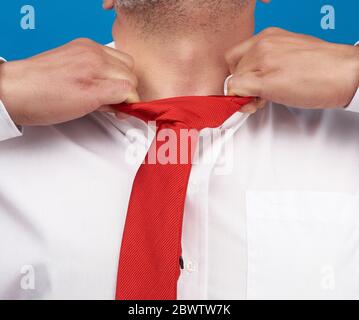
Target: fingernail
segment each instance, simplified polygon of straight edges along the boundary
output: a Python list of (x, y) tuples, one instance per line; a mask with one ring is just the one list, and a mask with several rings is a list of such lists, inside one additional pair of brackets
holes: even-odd
[(137, 92), (135, 91), (134, 91), (130, 93), (126, 101), (128, 103), (136, 103), (140, 102), (140, 98)]
[(230, 80), (233, 76), (234, 75), (231, 75), (227, 77), (224, 83), (224, 94), (225, 96), (230, 95), (231, 95), (228, 89), (228, 84)]

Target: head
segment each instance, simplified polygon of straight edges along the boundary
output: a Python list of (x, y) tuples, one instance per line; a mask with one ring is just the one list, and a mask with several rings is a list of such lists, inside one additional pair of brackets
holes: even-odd
[(151, 37), (159, 34), (171, 38), (172, 36), (185, 35), (188, 37), (205, 34), (210, 35), (228, 33), (240, 26), (245, 27), (252, 33), (254, 24), (254, 14), (255, 0), (115, 0), (115, 6), (120, 22), (124, 21), (128, 24), (130, 24), (147, 37)]

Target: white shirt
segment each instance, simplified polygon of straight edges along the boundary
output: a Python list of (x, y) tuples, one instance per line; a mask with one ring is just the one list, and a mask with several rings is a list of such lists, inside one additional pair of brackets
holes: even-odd
[[(214, 146), (205, 148), (201, 158), (216, 150), (213, 161), (193, 165), (186, 202), (183, 232), (183, 254), (185, 267), (178, 284), (178, 299), (200, 299), (359, 298), (359, 114), (342, 110), (303, 110), (271, 104), (251, 117), (237, 113), (220, 128), (231, 134), (216, 138)], [(155, 133), (144, 123), (133, 117), (120, 120), (108, 114), (94, 113), (80, 119), (63, 124), (45, 127), (25, 127), (21, 137), (10, 139), (21, 134), (2, 105), (0, 111), (0, 171), (0, 299), (114, 299), (120, 246), (130, 193), (135, 175)], [(131, 163), (126, 158), (128, 150), (137, 151), (138, 161)], [(359, 111), (358, 93), (349, 110)], [(205, 134), (212, 134), (216, 129), (206, 129)]]

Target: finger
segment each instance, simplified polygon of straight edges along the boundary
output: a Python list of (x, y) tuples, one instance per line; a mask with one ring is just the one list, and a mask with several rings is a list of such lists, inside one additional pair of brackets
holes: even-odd
[(228, 84), (228, 95), (233, 95), (247, 97), (261, 97), (262, 89), (262, 79), (254, 72), (250, 72), (246, 74), (236, 75), (229, 79)]
[[(115, 104), (122, 103), (124, 102), (130, 104), (138, 103), (141, 101), (138, 92), (134, 89), (132, 89), (127, 95), (126, 99), (120, 102), (116, 102)], [(118, 112), (118, 110), (112, 106), (110, 105), (108, 106), (102, 106), (100, 111), (111, 112)]]
[(130, 70), (133, 70), (135, 65), (134, 59), (131, 56), (116, 49), (104, 46), (103, 48), (106, 53), (112, 57), (119, 60), (125, 64)]
[(257, 36), (252, 37), (241, 44), (232, 49), (228, 52), (227, 51), (226, 57), (225, 57), (230, 69), (231, 73), (233, 73), (236, 67), (245, 54), (249, 52), (258, 41), (259, 35), (255, 35)]
[(263, 108), (267, 105), (267, 101), (263, 99), (257, 98), (257, 99), (242, 107), (240, 111), (243, 113), (247, 113), (252, 114)]
[(253, 113), (257, 112), (257, 107), (255, 103), (252, 102), (246, 105), (241, 108), (240, 112), (250, 114), (255, 114)]
[(104, 0), (103, 3), (103, 8), (107, 10), (112, 9), (114, 5), (114, 0)]
[(138, 80), (136, 76), (132, 71), (127, 68), (128, 67), (118, 60), (112, 58), (107, 60), (107, 62), (101, 71), (101, 75), (100, 77), (105, 80), (107, 79), (128, 80), (134, 88), (136, 88), (138, 84)]
[(113, 107), (109, 106), (101, 106), (98, 110), (98, 111), (105, 112), (115, 112)]
[(107, 68), (105, 68), (103, 76), (105, 81), (107, 79), (112, 79), (120, 81), (128, 81), (131, 85), (132, 88), (128, 94), (126, 102), (131, 103), (136, 103), (140, 101), (140, 97), (136, 90), (138, 84), (138, 80), (135, 74), (130, 70), (126, 68), (128, 67), (118, 60), (111, 57), (108, 62)]
[(260, 64), (261, 59), (259, 57), (256, 53), (257, 52), (253, 52), (249, 55), (244, 56), (240, 61), (239, 61), (237, 65), (233, 67), (231, 71), (233, 75), (234, 74), (246, 74), (250, 72), (258, 72), (260, 71), (262, 66)]
[(129, 115), (119, 111), (115, 108), (111, 106), (104, 106), (100, 108), (97, 111), (101, 112), (114, 114), (119, 120), (123, 120), (129, 118)]
[(133, 104), (131, 103), (136, 103), (140, 102), (140, 98), (138, 92), (136, 90), (132, 90), (128, 96), (125, 102), (129, 103)]
[(122, 112), (116, 112), (116, 116), (119, 120), (123, 120), (129, 118), (129, 115)]
[(268, 101), (264, 99), (260, 98), (257, 98), (258, 104), (257, 102), (257, 106), (258, 110), (263, 109), (268, 105)]
[[(122, 80), (110, 79), (108, 80), (100, 80), (94, 90), (96, 90), (95, 94), (98, 102), (99, 106), (107, 106), (119, 104), (129, 99), (133, 99), (135, 89), (132, 85), (128, 80)], [(136, 99), (136, 94), (135, 97)]]

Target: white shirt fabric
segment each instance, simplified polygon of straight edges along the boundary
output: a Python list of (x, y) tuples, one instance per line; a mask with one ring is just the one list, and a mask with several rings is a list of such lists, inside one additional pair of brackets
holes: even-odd
[[(1, 100), (0, 101), (0, 142), (4, 140), (21, 136), (21, 132), (17, 126), (15, 125), (7, 111)], [(4, 58), (0, 57), (0, 64), (7, 61)]]
[[(183, 249), (184, 267), (178, 286), (178, 299), (359, 299), (359, 113), (342, 110), (302, 110), (269, 103), (268, 107), (249, 117), (241, 113), (233, 115), (220, 129), (224, 136), (215, 135), (217, 129), (205, 129), (204, 135), (214, 135), (214, 143), (204, 148), (199, 158), (204, 159), (211, 153), (212, 160), (193, 165), (186, 202), (183, 235)], [(0, 299), (113, 299), (115, 295), (117, 271), (120, 247), (130, 193), (135, 175), (155, 134), (144, 122), (132, 117), (120, 120), (109, 114), (95, 113), (71, 122), (47, 127), (24, 127), (22, 137), (9, 139), (20, 134), (16, 126), (9, 125), (9, 117), (4, 107), (0, 107), (0, 129), (2, 141), (0, 145)], [(349, 109), (359, 111), (358, 97)], [(128, 162), (129, 152), (137, 155), (135, 162)]]

